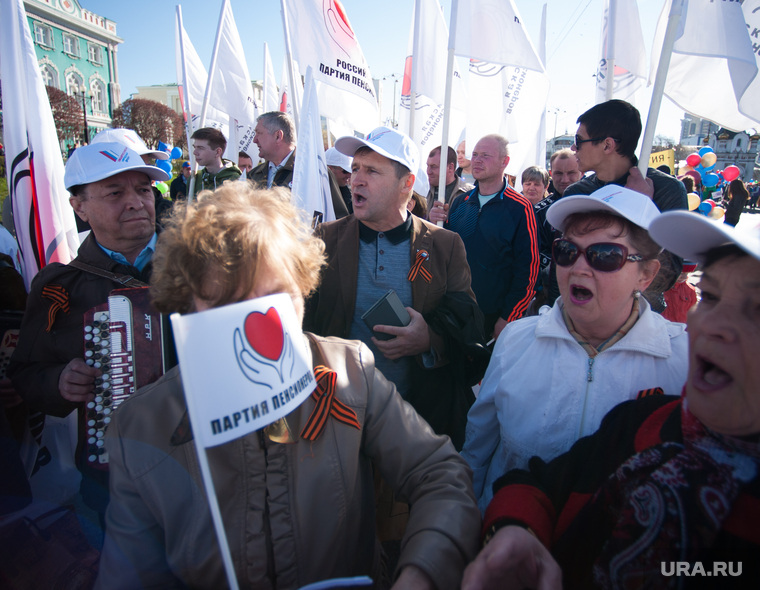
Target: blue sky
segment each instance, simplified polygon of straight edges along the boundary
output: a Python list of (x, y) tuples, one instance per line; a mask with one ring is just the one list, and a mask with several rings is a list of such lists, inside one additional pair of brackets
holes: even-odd
[[(555, 124), (558, 133), (575, 131), (575, 118), (594, 103), (594, 75), (599, 57), (599, 43), (603, 0), (547, 0), (547, 69), (552, 85), (548, 103), (547, 135), (554, 136)], [(127, 2), (108, 0), (79, 0), (84, 7), (117, 23), (117, 34), (125, 40), (118, 50), (119, 74), (123, 101), (141, 86), (176, 82), (174, 49), (175, 3), (165, 0), (131, 0)], [(402, 74), (414, 4), (413, 0), (341, 0), (364, 52), (374, 78), (379, 78)], [(263, 43), (268, 42), (278, 83), (281, 73), (284, 49), (279, 0), (231, 0), (252, 79), (263, 78)], [(222, 0), (189, 0), (181, 3), (184, 24), (202, 60), (208, 65)], [(638, 0), (648, 60), (655, 26), (664, 0)], [(543, 3), (539, 0), (516, 0), (516, 5), (533, 41), (537, 44)], [(658, 124), (658, 133), (678, 138), (682, 112), (665, 98)], [(390, 78), (384, 85), (384, 114), (390, 114), (392, 107), (393, 83)], [(646, 91), (642, 105), (642, 120), (646, 118), (648, 98)], [(449, 18), (451, 0), (443, 0), (444, 15)]]

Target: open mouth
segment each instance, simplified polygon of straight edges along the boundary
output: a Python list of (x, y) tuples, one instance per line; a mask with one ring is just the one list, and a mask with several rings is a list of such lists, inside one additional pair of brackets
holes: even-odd
[(363, 204), (366, 200), (366, 198), (360, 194), (354, 192), (352, 196), (355, 205), (359, 205)]
[(586, 301), (590, 300), (593, 296), (591, 291), (581, 286), (573, 285), (571, 288), (571, 296), (574, 300), (579, 301)]
[(698, 369), (697, 374), (698, 378), (707, 385), (713, 388), (718, 388), (723, 387), (731, 383), (733, 379), (730, 374), (725, 371), (720, 367), (703, 357), (697, 356)]

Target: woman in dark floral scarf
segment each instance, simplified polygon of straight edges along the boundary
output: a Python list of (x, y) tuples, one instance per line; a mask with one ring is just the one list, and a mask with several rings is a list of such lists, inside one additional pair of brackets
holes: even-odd
[(548, 463), (532, 458), (528, 470), (512, 470), (494, 484), (495, 495), (486, 513), (483, 532), (485, 547), (466, 571), (463, 589), (481, 588), (760, 588), (760, 309), (760, 230), (745, 232), (689, 212), (669, 212), (657, 218), (649, 228), (650, 235), (667, 250), (702, 264), (701, 302), (689, 317), (689, 373), (682, 397), (654, 396), (618, 405), (605, 418), (597, 433), (578, 441), (571, 450)]

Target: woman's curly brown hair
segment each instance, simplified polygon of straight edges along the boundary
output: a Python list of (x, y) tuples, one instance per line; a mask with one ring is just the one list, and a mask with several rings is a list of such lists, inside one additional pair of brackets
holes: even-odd
[(258, 269), (264, 265), (289, 271), (304, 298), (316, 288), (324, 261), (324, 243), (313, 235), (303, 213), (290, 203), (290, 192), (284, 189), (256, 190), (249, 183), (229, 182), (214, 192), (204, 191), (192, 205), (178, 205), (160, 236), (153, 260), (151, 294), (155, 307), (162, 313), (186, 313), (194, 310), (194, 296), (206, 300), (214, 307), (236, 302), (253, 290)]

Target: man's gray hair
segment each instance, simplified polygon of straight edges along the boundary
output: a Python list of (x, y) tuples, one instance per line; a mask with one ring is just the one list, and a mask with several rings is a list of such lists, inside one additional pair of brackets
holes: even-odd
[(289, 114), (279, 111), (270, 111), (259, 116), (257, 120), (272, 134), (279, 130), (283, 132), (283, 140), (290, 145), (296, 144), (296, 136), (295, 127), (293, 119)]

